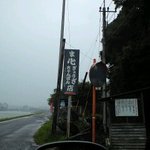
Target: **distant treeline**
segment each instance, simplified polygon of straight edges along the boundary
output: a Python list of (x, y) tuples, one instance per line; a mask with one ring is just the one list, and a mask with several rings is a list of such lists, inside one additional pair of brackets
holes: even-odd
[(0, 110), (8, 110), (8, 104), (6, 103), (0, 103)]

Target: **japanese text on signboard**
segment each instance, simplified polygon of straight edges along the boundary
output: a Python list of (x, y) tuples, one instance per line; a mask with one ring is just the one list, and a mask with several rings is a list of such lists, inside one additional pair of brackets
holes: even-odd
[(65, 50), (64, 68), (63, 83), (63, 90), (65, 94), (71, 95), (75, 95), (77, 92), (78, 77), (79, 67), (79, 50), (73, 50), (67, 49), (69, 50)]
[(127, 98), (129, 99), (125, 98), (127, 99), (116, 99), (115, 102), (115, 112), (116, 116), (138, 116), (138, 100), (135, 98)]

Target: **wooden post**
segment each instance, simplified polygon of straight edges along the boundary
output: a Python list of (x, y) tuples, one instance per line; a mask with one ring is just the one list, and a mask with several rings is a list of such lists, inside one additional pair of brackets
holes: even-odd
[(71, 106), (72, 96), (69, 96), (68, 99), (68, 106), (67, 119), (67, 138), (71, 137), (70, 136), (70, 124), (71, 110)]

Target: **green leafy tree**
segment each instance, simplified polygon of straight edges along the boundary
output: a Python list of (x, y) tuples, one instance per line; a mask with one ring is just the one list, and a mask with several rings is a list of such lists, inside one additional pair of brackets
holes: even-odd
[(150, 68), (150, 61), (149, 63), (150, 57), (150, 30), (149, 15), (145, 12), (149, 11), (147, 9), (146, 2), (142, 0), (114, 0), (116, 7), (122, 7), (122, 9), (120, 13), (116, 19), (110, 24), (108, 26), (106, 30), (106, 55), (107, 63), (111, 63), (110, 74), (110, 80), (111, 94), (114, 94), (119, 93), (144, 87), (150, 86), (150, 80), (149, 78), (150, 74), (148, 71)]

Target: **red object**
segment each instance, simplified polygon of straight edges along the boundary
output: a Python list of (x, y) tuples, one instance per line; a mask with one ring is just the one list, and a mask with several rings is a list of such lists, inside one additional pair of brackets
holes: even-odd
[(54, 109), (53, 101), (51, 101), (50, 104), (50, 112), (53, 113)]

